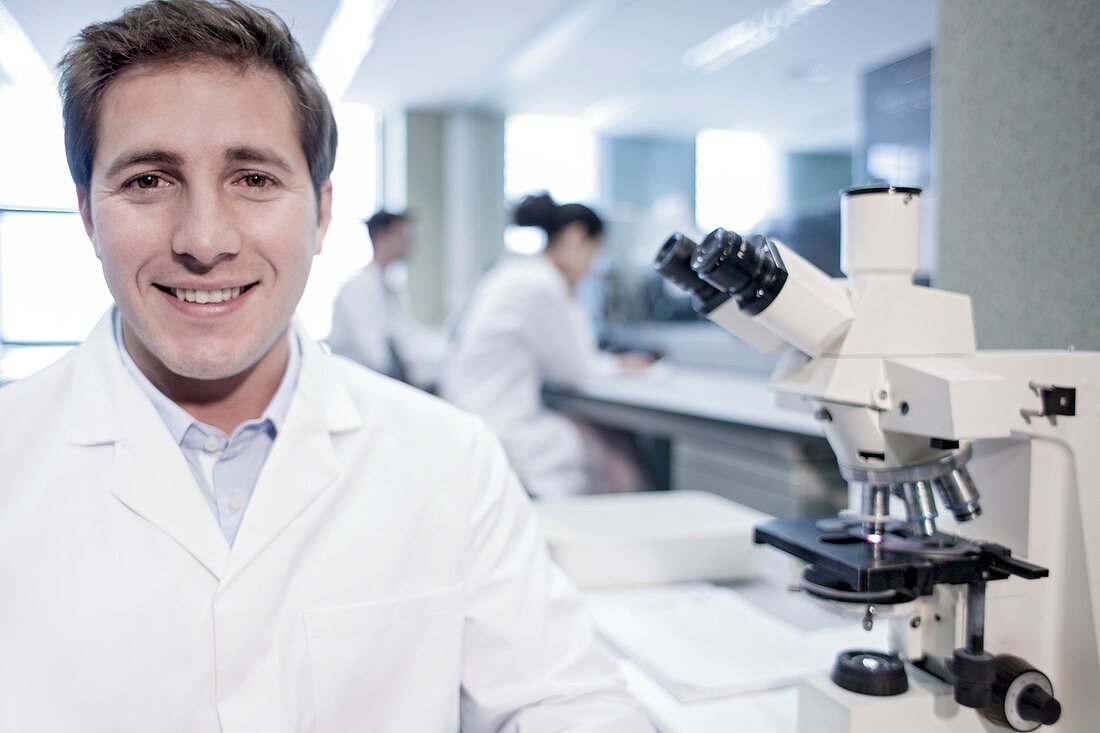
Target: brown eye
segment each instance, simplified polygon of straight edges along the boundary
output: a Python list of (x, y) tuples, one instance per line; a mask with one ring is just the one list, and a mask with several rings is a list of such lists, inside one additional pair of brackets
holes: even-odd
[(263, 187), (267, 182), (267, 177), (259, 174), (251, 174), (245, 177), (246, 185), (250, 187)]
[(140, 175), (136, 180), (137, 186), (145, 189), (156, 188), (159, 181), (159, 177), (151, 174)]

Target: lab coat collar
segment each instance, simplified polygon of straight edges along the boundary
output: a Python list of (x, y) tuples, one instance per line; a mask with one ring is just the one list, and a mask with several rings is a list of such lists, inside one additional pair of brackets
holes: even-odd
[(368, 426), (348, 391), (319, 345), (308, 338), (297, 319), (292, 324), (302, 344), (302, 370), (284, 428), (280, 431), (259, 478), (234, 547), (230, 549), (179, 450), (149, 399), (126, 371), (113, 338), (111, 318), (108, 311), (75, 356), (73, 390), (70, 397), (67, 441), (76, 446), (115, 444), (110, 490), (121, 502), (177, 541), (223, 584), (240, 572), (340, 474), (331, 435)]
[(221, 580), (223, 587), (243, 570), (326, 489), (340, 476), (340, 465), (332, 439), (335, 434), (377, 426), (377, 415), (372, 424), (368, 424), (339, 375), (334, 373), (335, 365), (319, 344), (306, 337), (299, 321), (296, 317), (293, 325), (302, 343), (302, 372), (284, 426), (279, 432), (258, 480)]

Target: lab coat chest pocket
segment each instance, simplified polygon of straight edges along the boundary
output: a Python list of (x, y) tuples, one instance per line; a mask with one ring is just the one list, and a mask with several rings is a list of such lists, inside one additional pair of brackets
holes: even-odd
[(459, 727), (459, 696), (461, 680), (462, 606), (463, 585), (457, 585), (412, 596), (358, 605), (311, 609), (304, 612), (313, 680), (318, 733), (412, 730), (428, 733), (457, 731)]

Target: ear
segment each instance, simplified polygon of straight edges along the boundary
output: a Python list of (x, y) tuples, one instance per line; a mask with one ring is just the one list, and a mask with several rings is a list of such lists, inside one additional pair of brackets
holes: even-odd
[(323, 240), (331, 221), (332, 197), (332, 185), (330, 180), (325, 180), (320, 187), (318, 202), (318, 220), (315, 240), (314, 255), (320, 254), (322, 249)]
[(96, 256), (99, 257), (99, 249), (96, 240), (94, 226), (91, 211), (91, 203), (87, 187), (77, 184), (76, 191), (79, 212), (87, 235), (92, 243)]

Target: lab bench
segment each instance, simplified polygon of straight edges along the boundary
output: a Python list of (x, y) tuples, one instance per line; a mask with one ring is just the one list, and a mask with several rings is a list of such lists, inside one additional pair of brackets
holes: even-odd
[(847, 486), (837, 468), (835, 456), (812, 415), (777, 405), (765, 377), (760, 375), (659, 364), (651, 373), (596, 377), (574, 387), (550, 386), (544, 389), (544, 400), (552, 408), (599, 425), (669, 441), (668, 488), (706, 490), (779, 518), (800, 518), (833, 514), (847, 503)]

